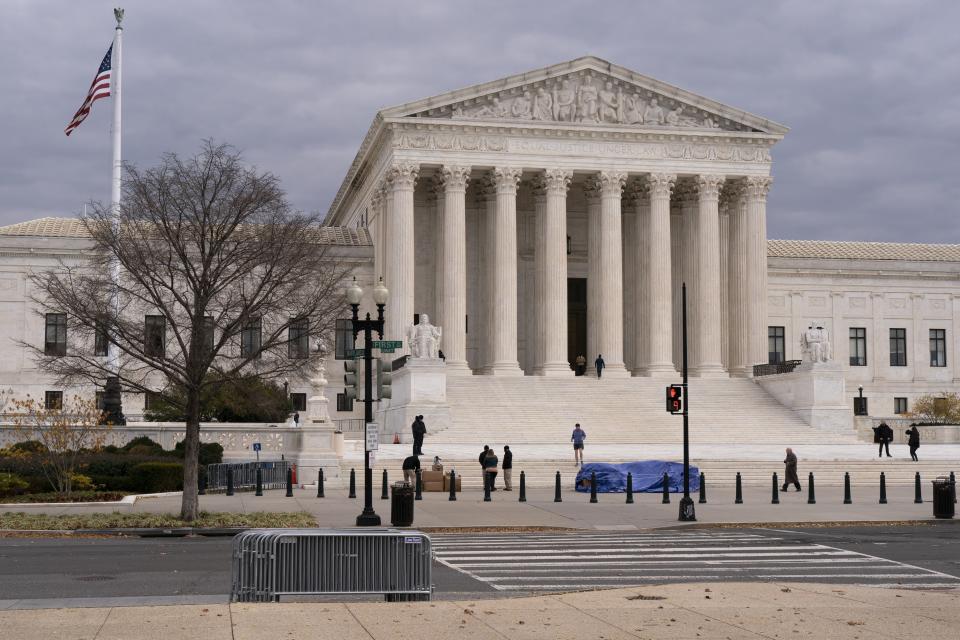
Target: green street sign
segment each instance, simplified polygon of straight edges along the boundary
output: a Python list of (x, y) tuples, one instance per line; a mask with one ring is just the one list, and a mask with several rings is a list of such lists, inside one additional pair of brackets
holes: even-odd
[(372, 341), (371, 345), (373, 349), (374, 348), (384, 350), (393, 350), (398, 348), (402, 348), (402, 341), (382, 341)]
[(347, 358), (362, 358), (364, 355), (364, 349), (348, 349), (344, 351)]
[(395, 351), (395, 349), (391, 348), (380, 348), (380, 352), (383, 353), (394, 353)]

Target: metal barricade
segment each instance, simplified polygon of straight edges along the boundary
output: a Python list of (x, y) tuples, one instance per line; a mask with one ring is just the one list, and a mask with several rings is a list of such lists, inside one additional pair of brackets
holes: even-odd
[(231, 602), (277, 602), (284, 596), (384, 594), (387, 601), (430, 600), (432, 595), (432, 547), (430, 537), (420, 532), (389, 529), (360, 530), (310, 529), (257, 529), (241, 532), (233, 540)]
[(224, 491), (227, 486), (228, 469), (233, 471), (233, 486), (235, 490), (254, 489), (256, 485), (256, 471), (258, 463), (261, 470), (263, 489), (276, 489), (285, 487), (287, 471), (293, 464), (289, 461), (260, 461), (262, 462), (226, 463), (208, 464), (206, 468), (207, 480), (207, 492), (213, 492)]

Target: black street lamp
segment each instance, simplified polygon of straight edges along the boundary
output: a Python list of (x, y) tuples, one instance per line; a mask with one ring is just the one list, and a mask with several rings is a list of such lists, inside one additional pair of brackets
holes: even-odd
[(686, 299), (686, 286), (684, 281), (682, 285), (682, 381), (684, 401), (682, 414), (683, 420), (683, 442), (684, 468), (683, 472), (684, 484), (684, 495), (680, 502), (679, 521), (696, 521), (694, 502), (690, 495), (689, 433), (688, 420), (688, 408), (689, 398), (688, 375), (687, 332)]
[(864, 410), (863, 399), (863, 385), (858, 385), (859, 398), (858, 405), (856, 413), (858, 415), (866, 415), (866, 411)]
[[(354, 346), (358, 335), (362, 330), (364, 337), (364, 420), (365, 426), (373, 422), (372, 359), (372, 332), (376, 331), (380, 339), (383, 340), (384, 318), (384, 309), (388, 296), (388, 291), (381, 278), (373, 290), (373, 298), (378, 310), (378, 318), (372, 321), (368, 311), (363, 321), (359, 320), (359, 305), (363, 295), (363, 291), (354, 277), (352, 284), (344, 291), (352, 310), (352, 326)], [(379, 526), (381, 522), (380, 516), (376, 514), (373, 508), (373, 491), (372, 470), (370, 466), (370, 454), (365, 445), (364, 466), (364, 509), (355, 522), (357, 526)]]

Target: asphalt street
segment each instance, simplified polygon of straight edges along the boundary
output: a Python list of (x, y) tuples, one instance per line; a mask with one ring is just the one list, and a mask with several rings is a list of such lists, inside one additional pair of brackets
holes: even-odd
[[(688, 529), (647, 532), (590, 531), (569, 533), (491, 534), (448, 534), (432, 536), (436, 557), (433, 578), (438, 599), (499, 597), (540, 592), (706, 580), (768, 581), (783, 580), (932, 588), (960, 588), (960, 527), (953, 523), (934, 523), (924, 526), (779, 529), (737, 528)], [(174, 602), (224, 602), (230, 589), (231, 538), (0, 538), (0, 609), (11, 608)]]

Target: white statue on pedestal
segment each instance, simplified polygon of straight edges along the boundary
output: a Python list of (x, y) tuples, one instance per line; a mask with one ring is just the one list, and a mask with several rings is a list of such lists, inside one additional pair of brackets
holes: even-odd
[[(316, 371), (310, 381), (312, 389), (312, 395), (308, 401), (308, 415), (307, 424), (316, 423), (324, 423), (329, 422), (328, 401), (326, 397), (325, 390), (329, 380), (326, 379), (325, 360), (325, 355), (319, 358)], [(322, 344), (318, 343), (317, 350), (319, 353), (327, 354)]]
[(412, 358), (419, 358), (438, 359), (439, 355), (439, 348), (442, 332), (441, 328), (430, 324), (428, 314), (421, 314), (417, 325), (410, 325), (407, 332), (407, 336), (410, 347), (410, 354)]
[(802, 360), (806, 363), (825, 363), (832, 360), (832, 349), (830, 344), (828, 331), (822, 326), (818, 326), (810, 325), (808, 329), (801, 333), (801, 344)]

